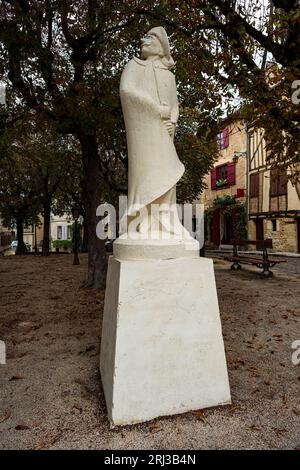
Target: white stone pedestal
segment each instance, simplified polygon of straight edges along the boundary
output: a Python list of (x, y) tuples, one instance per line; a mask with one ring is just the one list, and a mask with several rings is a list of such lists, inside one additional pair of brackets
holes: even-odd
[(147, 421), (159, 416), (170, 415), (218, 405), (229, 404), (231, 401), (212, 260), (201, 258), (188, 258), (156, 260), (117, 260), (113, 256), (109, 259), (101, 347), (100, 368), (109, 419), (112, 425), (124, 425)]

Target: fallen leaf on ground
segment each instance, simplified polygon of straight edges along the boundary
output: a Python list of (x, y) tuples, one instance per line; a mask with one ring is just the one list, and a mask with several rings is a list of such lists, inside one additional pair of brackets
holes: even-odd
[(18, 430), (26, 430), (31, 428), (27, 425), (23, 424), (20, 424), (16, 426), (15, 429)]
[(160, 425), (156, 423), (151, 423), (153, 424), (149, 424), (148, 427), (151, 433), (155, 433), (160, 431), (162, 429)]
[(43, 440), (39, 440), (36, 445), (35, 444), (34, 450), (42, 450), (46, 448), (46, 444)]
[(24, 377), (20, 375), (16, 374), (18, 375), (14, 375), (8, 380), (11, 381), (24, 379)]
[(1, 423), (7, 420), (11, 415), (11, 410), (9, 409), (8, 408), (0, 418), (0, 423)]
[(278, 437), (284, 436), (288, 431), (285, 429), (272, 428)]
[(205, 414), (202, 410), (199, 410), (191, 412), (195, 415), (197, 420), (201, 421), (210, 425), (211, 426), (207, 419), (206, 415)]
[(253, 424), (254, 425), (252, 425), (248, 428), (247, 429), (251, 431), (261, 431), (262, 429), (260, 427)]

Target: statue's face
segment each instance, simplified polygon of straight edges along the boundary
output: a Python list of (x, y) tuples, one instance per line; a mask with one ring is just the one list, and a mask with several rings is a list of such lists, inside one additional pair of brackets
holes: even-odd
[(147, 33), (141, 40), (141, 54), (143, 59), (147, 59), (149, 57), (154, 56), (158, 56), (163, 57), (163, 50), (160, 42), (156, 35), (152, 33)]

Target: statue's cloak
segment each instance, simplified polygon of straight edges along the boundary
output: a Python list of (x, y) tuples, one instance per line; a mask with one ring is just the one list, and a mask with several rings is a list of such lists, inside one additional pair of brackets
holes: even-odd
[(138, 209), (151, 203), (174, 187), (184, 172), (184, 167), (177, 155), (173, 140), (170, 136), (161, 117), (161, 104), (166, 103), (171, 110), (171, 121), (176, 123), (178, 116), (178, 105), (175, 80), (174, 75), (159, 61), (147, 61), (133, 58), (123, 71), (120, 84), (120, 94), (127, 135), (128, 161), (128, 210), (127, 215), (134, 215)]

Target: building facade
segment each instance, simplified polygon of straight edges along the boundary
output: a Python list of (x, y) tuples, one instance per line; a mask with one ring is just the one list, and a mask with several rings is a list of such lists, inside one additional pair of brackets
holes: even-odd
[[(62, 216), (57, 216), (51, 213), (50, 222), (50, 250), (53, 250), (53, 244), (56, 240), (67, 241), (72, 240), (72, 217), (66, 213)], [(41, 223), (37, 225), (29, 225), (24, 227), (24, 242), (29, 245), (31, 251), (35, 251), (35, 246), (39, 252), (42, 248), (43, 238), (43, 215), (40, 216)]]
[(246, 175), (246, 153), (247, 145), (246, 124), (241, 121), (235, 121), (229, 123), (218, 136), (219, 156), (218, 160), (205, 179), (206, 187), (201, 196), (200, 201), (204, 206), (206, 213), (209, 211), (209, 217), (206, 217), (206, 245), (217, 247), (230, 244), (236, 228), (236, 222), (235, 203), (245, 204), (247, 180)]
[(272, 238), (274, 251), (300, 253), (300, 182), (293, 186), (286, 169), (276, 168), (271, 168), (267, 160), (267, 155), (265, 147), (264, 131), (259, 129), (249, 128), (248, 133), (248, 156), (249, 166), (248, 171), (248, 185), (249, 189), (248, 200), (248, 212), (249, 216), (248, 229), (249, 238), (254, 239), (259, 239)]
[(58, 240), (63, 240), (68, 241), (72, 240), (72, 223), (73, 223), (71, 215), (65, 214), (62, 216), (57, 216), (53, 214), (51, 214), (50, 228), (50, 232), (51, 242)]
[(266, 145), (263, 130), (253, 128), (240, 121), (236, 121), (228, 124), (218, 136), (219, 150), (219, 157), (211, 171), (206, 177), (206, 188), (199, 199), (204, 205), (205, 210), (209, 211), (210, 217), (206, 219), (206, 245), (218, 248), (231, 244), (232, 240), (237, 234), (237, 219), (235, 211), (234, 202), (238, 202), (245, 207), (245, 224), (247, 230), (245, 234), (249, 239), (256, 240), (272, 238), (274, 252), (281, 252), (300, 253), (300, 182), (293, 185), (286, 169), (271, 167), (267, 160)]

